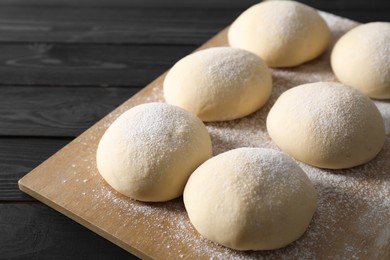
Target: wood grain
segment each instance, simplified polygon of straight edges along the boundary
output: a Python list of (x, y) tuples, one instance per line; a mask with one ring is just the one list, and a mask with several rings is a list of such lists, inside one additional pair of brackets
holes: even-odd
[[(104, 239), (73, 221), (44, 205), (38, 204), (20, 204), (0, 204), (0, 230), (1, 228), (0, 245), (1, 259), (78, 259), (80, 255), (88, 256), (84, 259), (136, 259), (138, 258), (130, 256), (127, 252), (113, 244), (109, 243)], [(65, 239), (68, 243), (62, 243)]]
[(34, 44), (2, 44), (0, 50), (0, 82), (4, 85), (59, 85), (120, 86), (143, 86), (166, 70), (182, 57), (190, 53), (194, 48), (194, 46), (176, 46), (172, 45), (162, 46), (126, 45), (50, 44), (32, 43)]
[(62, 148), (72, 140), (71, 138), (58, 139), (42, 138), (35, 138), (19, 137), (15, 138), (7, 137), (9, 138), (0, 137), (0, 144), (0, 202), (7, 201), (34, 201), (35, 199), (20, 191), (17, 184), (18, 180), (46, 159)]
[(212, 9), (206, 12), (201, 9), (185, 9), (179, 12), (174, 9), (136, 8), (113, 8), (109, 9), (97, 8), (78, 8), (47, 5), (35, 7), (25, 5), (21, 6), (7, 6), (0, 9), (1, 32), (0, 37), (0, 42), (23, 42), (78, 43), (141, 44), (182, 44), (199, 45), (230, 23), (242, 10), (234, 10)]
[[(134, 0), (130, 1), (126, 0), (112, 0), (108, 1), (104, 0), (85, 0), (81, 1), (75, 0), (38, 0), (34, 1), (24, 0), (2, 0), (2, 5), (23, 6), (50, 6), (67, 7), (90, 8), (137, 8), (141, 7), (146, 8), (167, 8), (184, 9), (199, 8), (224, 9), (237, 8), (242, 9), (260, 2), (259, 0), (243, 0), (237, 1), (215, 0), (187, 0), (183, 1), (171, 0)], [(355, 7), (362, 10), (367, 9), (377, 9), (389, 7), (387, 0), (373, 0), (369, 1), (363, 0), (346, 1), (328, 0), (299, 0), (299, 1), (315, 7), (332, 8), (336, 7), (341, 8), (350, 9)]]
[(138, 87), (65, 87), (56, 87), (48, 86), (46, 87), (0, 86), (0, 136), (40, 136), (75, 137), (91, 126), (141, 89)]
[(213, 0), (187, 0), (183, 1), (171, 0), (166, 0), (162, 1), (158, 0), (112, 0), (108, 1), (104, 0), (85, 0), (81, 1), (73, 0), (38, 0), (34, 1), (22, 0), (2, 0), (3, 5), (22, 6), (50, 6), (67, 7), (90, 8), (108, 8), (112, 9), (119, 8), (156, 8), (160, 9), (165, 8), (187, 9), (196, 8), (214, 8), (218, 9), (231, 8), (241, 8), (252, 5), (260, 1), (258, 0), (245, 0), (235, 1)]
[[(0, 10), (1, 31), (0, 42), (13, 42), (88, 43), (147, 44), (194, 44), (199, 45), (231, 22), (245, 9), (258, 2), (253, 0), (239, 1), (224, 1), (220, 0), (208, 1), (179, 1), (175, 0), (163, 1), (152, 0), (146, 1), (46, 1), (34, 1), (21, 0), (17, 1), (3, 1)], [(319, 9), (330, 12), (363, 22), (379, 20), (389, 20), (390, 7), (385, 0), (363, 1), (331, 1), (307, 0), (302, 2)], [(183, 9), (178, 13), (177, 8)]]

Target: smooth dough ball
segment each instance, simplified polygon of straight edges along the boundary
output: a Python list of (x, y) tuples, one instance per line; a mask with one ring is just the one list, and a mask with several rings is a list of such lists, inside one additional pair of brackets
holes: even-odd
[(97, 168), (104, 179), (117, 191), (131, 198), (142, 201), (166, 201), (181, 196), (185, 185), (190, 175), (199, 165), (212, 156), (211, 140), (207, 130), (202, 121), (189, 112), (177, 107), (163, 103), (149, 103), (134, 107), (124, 113), (114, 121), (101, 138), (97, 151)]
[(343, 83), (355, 87), (370, 97), (378, 99), (390, 99), (390, 22), (374, 22), (372, 23), (364, 24), (356, 27), (348, 32), (339, 39), (332, 50), (331, 59), (331, 65), (336, 77)]
[(321, 54), (327, 48), (330, 37), (330, 31), (326, 23), (315, 9), (300, 3), (292, 1), (267, 1), (253, 6), (240, 15), (233, 23), (228, 32), (228, 39), (231, 46), (248, 50), (258, 55), (271, 67), (288, 67), (295, 66), (313, 59)]
[(298, 160), (318, 167), (334, 169), (348, 168), (363, 164), (374, 158), (383, 147), (385, 140), (385, 132), (383, 118), (375, 105), (366, 95), (351, 87), (332, 82), (318, 82), (298, 86), (288, 90), (281, 95), (269, 112), (266, 123), (268, 132), (274, 142), (284, 151)]
[(197, 231), (206, 238), (227, 247), (239, 250), (263, 250), (276, 249), (284, 246), (299, 238), (306, 230), (316, 209), (316, 192), (304, 171), (288, 156), (275, 150), (259, 148), (239, 148), (218, 155), (206, 161), (191, 175), (184, 191), (184, 203), (191, 222)]
[(169, 103), (183, 108), (195, 114), (204, 121), (221, 121), (234, 119), (243, 117), (259, 109), (264, 105), (271, 95), (272, 83), (270, 72), (266, 64), (257, 56), (249, 52), (244, 50), (226, 47), (216, 47), (196, 52), (189, 55), (178, 61), (168, 73), (164, 81), (164, 94), (165, 100)]

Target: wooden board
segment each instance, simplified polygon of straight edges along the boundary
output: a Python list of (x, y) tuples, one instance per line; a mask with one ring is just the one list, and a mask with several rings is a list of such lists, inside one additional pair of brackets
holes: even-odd
[[(390, 103), (385, 101), (375, 101), (385, 119), (387, 135), (385, 146), (379, 155), (368, 164), (346, 170), (323, 170), (300, 163), (301, 167), (307, 172), (318, 192), (318, 209), (308, 230), (300, 239), (285, 248), (271, 251), (241, 252), (228, 249), (208, 241), (197, 234), (189, 222), (181, 198), (165, 203), (142, 203), (130, 200), (114, 191), (100, 176), (96, 168), (95, 154), (97, 145), (103, 133), (115, 118), (128, 109), (138, 104), (162, 100), (162, 75), (135, 96), (130, 99), (58, 152), (19, 181), (20, 189), (130, 252), (142, 258), (167, 259), (187, 258), (191, 259), (230, 258), (248, 259), (259, 258), (354, 258), (383, 258), (390, 257), (390, 188), (390, 115), (389, 111)], [(268, 136), (264, 124), (267, 113), (279, 95), (285, 90), (302, 83), (318, 81), (336, 81), (330, 69), (328, 50), (324, 55), (306, 64), (290, 69), (272, 70), (274, 85), (273, 93), (269, 102), (260, 110), (245, 118), (228, 122), (208, 123), (207, 126), (213, 141), (214, 154), (238, 147), (249, 146), (266, 147), (278, 149)], [(328, 14), (322, 13), (332, 30), (332, 45), (338, 37), (357, 23)], [(226, 46), (226, 28), (199, 49), (215, 46)]]

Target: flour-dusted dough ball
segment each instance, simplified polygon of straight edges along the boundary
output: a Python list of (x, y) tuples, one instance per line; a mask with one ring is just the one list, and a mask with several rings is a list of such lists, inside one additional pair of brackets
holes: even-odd
[(263, 250), (276, 249), (284, 246), (299, 238), (306, 230), (316, 209), (316, 192), (304, 171), (288, 156), (275, 150), (259, 148), (239, 148), (218, 155), (208, 160), (199, 167), (190, 177), (184, 191), (184, 203), (191, 222), (199, 233), (210, 240), (230, 248), (241, 250)]
[(107, 130), (101, 139), (97, 151), (97, 168), (105, 180), (117, 191), (131, 198), (142, 201), (166, 201), (182, 195), (183, 190), (189, 176), (199, 165), (212, 156), (211, 140), (207, 130), (202, 121), (192, 114), (180, 108), (163, 103), (150, 103), (134, 107), (122, 114)]
[(270, 67), (288, 67), (295, 66), (313, 59), (321, 54), (327, 48), (330, 37), (330, 31), (326, 23), (315, 9), (300, 3), (292, 1), (267, 1), (253, 6), (240, 15), (233, 23), (228, 32), (228, 39), (231, 46), (248, 50), (259, 55)]
[(269, 112), (266, 123), (268, 132), (274, 142), (284, 151), (300, 161), (322, 168), (339, 169), (353, 167), (367, 162), (374, 158), (383, 147), (385, 140), (385, 132), (383, 119), (376, 106), (366, 95), (351, 87), (332, 82), (318, 82), (298, 86), (288, 90), (281, 95)]
[(336, 76), (342, 83), (355, 87), (370, 97), (378, 99), (390, 99), (390, 22), (373, 22), (366, 24), (360, 25), (349, 31), (339, 39), (332, 50), (331, 59), (332, 68)]
[(244, 50), (226, 47), (216, 47), (197, 52), (189, 55), (178, 61), (168, 73), (164, 81), (164, 94), (165, 100), (169, 103), (183, 108), (195, 114), (204, 121), (221, 121), (234, 119), (243, 117), (259, 109), (264, 105), (271, 95), (272, 83), (270, 72), (266, 64), (257, 56), (249, 52)]

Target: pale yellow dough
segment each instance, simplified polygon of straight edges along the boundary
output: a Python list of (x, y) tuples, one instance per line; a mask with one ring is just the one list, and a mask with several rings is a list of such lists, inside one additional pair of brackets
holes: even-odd
[(370, 97), (378, 99), (390, 99), (390, 22), (373, 22), (366, 24), (360, 25), (348, 32), (339, 39), (332, 50), (331, 59), (332, 68), (336, 76), (342, 83), (355, 87)]
[(142, 201), (165, 201), (181, 196), (189, 176), (199, 165), (212, 156), (211, 140), (207, 130), (202, 121), (192, 114), (178, 107), (163, 103), (150, 103), (137, 106), (125, 112), (109, 127), (100, 140), (97, 151), (97, 168), (104, 179), (117, 191), (131, 198)]
[(200, 234), (208, 239), (227, 247), (239, 250), (263, 250), (276, 249), (287, 245), (300, 237), (306, 230), (316, 209), (316, 191), (304, 171), (290, 158), (285, 154), (275, 150), (259, 148), (239, 148), (218, 155), (206, 161), (192, 174), (185, 188), (183, 197), (185, 206), (192, 224)]
[(375, 104), (365, 95), (354, 88), (333, 82), (318, 82), (298, 86), (288, 90), (281, 95), (269, 112), (266, 123), (268, 132), (274, 142), (284, 151), (298, 160), (318, 167), (336, 169), (353, 167), (367, 162), (374, 158), (383, 147), (385, 140), (385, 131), (383, 119)]
[(164, 81), (164, 97), (167, 103), (179, 106), (195, 114), (204, 121), (221, 121), (230, 120), (243, 117), (259, 109), (264, 105), (271, 95), (272, 83), (270, 72), (266, 64), (257, 56), (247, 51), (239, 49), (226, 47), (216, 47), (196, 52), (189, 55), (177, 62), (168, 73)]
[(228, 32), (228, 39), (231, 46), (244, 49), (252, 52), (258, 55), (271, 67), (288, 67), (295, 66), (313, 59), (321, 54), (327, 48), (330, 37), (330, 31), (326, 23), (315, 9), (303, 4), (293, 1), (268, 1), (252, 6), (238, 17), (231, 26)]

